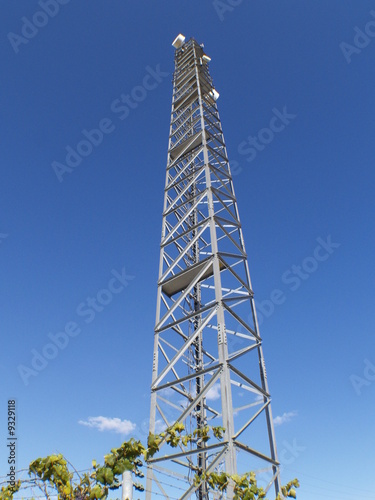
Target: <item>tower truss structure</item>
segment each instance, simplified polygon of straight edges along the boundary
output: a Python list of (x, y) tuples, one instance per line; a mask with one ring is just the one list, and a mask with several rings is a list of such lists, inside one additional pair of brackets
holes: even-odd
[[(251, 470), (260, 473), (266, 492), (273, 486), (277, 495), (280, 489), (278, 464), (271, 409), (271, 401), (240, 219), (217, 104), (218, 94), (214, 87), (209, 71), (209, 58), (194, 38), (187, 41), (180, 34), (174, 42), (175, 52), (175, 69), (173, 77), (173, 95), (164, 198), (151, 394), (150, 432), (157, 433), (177, 422), (183, 422), (187, 433), (199, 433), (204, 427), (222, 426), (225, 430), (223, 439), (197, 440), (175, 448), (163, 444), (158, 454), (148, 461), (146, 498), (197, 498), (201, 500), (215, 497), (204, 482), (194, 484), (194, 477), (217, 471), (242, 474)], [(174, 477), (173, 486), (165, 483), (165, 475)], [(230, 487), (225, 496), (230, 499), (233, 493)]]

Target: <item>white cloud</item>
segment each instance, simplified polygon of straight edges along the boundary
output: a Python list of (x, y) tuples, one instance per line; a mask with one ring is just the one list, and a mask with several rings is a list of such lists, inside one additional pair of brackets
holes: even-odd
[(220, 398), (221, 396), (220, 383), (216, 383), (210, 388), (206, 395), (206, 399), (209, 400), (214, 401)]
[(178, 400), (178, 404), (184, 409), (188, 407), (190, 403), (188, 399), (184, 398)]
[(128, 420), (122, 420), (119, 418), (112, 418), (99, 416), (97, 417), (90, 417), (85, 421), (81, 420), (77, 423), (93, 428), (94, 428), (102, 432), (105, 431), (110, 431), (121, 434), (128, 435), (136, 429), (136, 424), (135, 424)]
[(165, 388), (159, 391), (158, 390), (158, 395), (162, 396), (167, 399), (171, 398), (175, 393), (170, 387), (166, 388)]
[(155, 432), (156, 434), (160, 434), (160, 433), (165, 431), (167, 427), (167, 426), (163, 420), (159, 419), (158, 418), (155, 422)]
[(290, 421), (293, 418), (297, 416), (297, 411), (293, 411), (291, 412), (285, 412), (283, 415), (275, 417), (273, 420), (275, 426), (279, 426)]

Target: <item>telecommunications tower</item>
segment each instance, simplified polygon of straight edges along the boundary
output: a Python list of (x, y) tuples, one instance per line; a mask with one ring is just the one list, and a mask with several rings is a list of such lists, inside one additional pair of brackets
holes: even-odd
[[(279, 470), (266, 372), (239, 214), (217, 105), (218, 93), (215, 89), (209, 71), (210, 58), (194, 39), (185, 42), (185, 36), (179, 35), (172, 44), (175, 49), (175, 70), (173, 76), (173, 93), (163, 212), (151, 394), (150, 433), (157, 433), (177, 422), (184, 422), (186, 433), (197, 435), (197, 440), (172, 448), (164, 442), (158, 454), (148, 461), (146, 498), (196, 498), (200, 500), (221, 497), (209, 489), (205, 481), (194, 481), (194, 477), (202, 477), (211, 472), (240, 474), (251, 471), (259, 473), (267, 492), (273, 486), (277, 495), (280, 489)], [(222, 426), (225, 430), (223, 439), (198, 439), (207, 427)], [(225, 495), (229, 500), (234, 494), (229, 487)]]

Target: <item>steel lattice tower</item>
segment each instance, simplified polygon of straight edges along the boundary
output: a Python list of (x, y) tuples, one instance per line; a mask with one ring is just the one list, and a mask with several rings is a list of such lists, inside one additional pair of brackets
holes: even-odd
[[(225, 427), (223, 441), (213, 438), (206, 442), (200, 441), (173, 449), (163, 444), (158, 455), (148, 461), (146, 498), (159, 497), (184, 499), (197, 496), (200, 500), (215, 496), (204, 483), (197, 487), (193, 482), (195, 474), (224, 470), (230, 474), (252, 471), (267, 473), (266, 491), (273, 485), (277, 494), (280, 488), (279, 471), (267, 378), (240, 220), (217, 104), (218, 93), (214, 88), (208, 66), (210, 59), (204, 52), (203, 46), (192, 39), (185, 43), (185, 38), (180, 34), (173, 43), (176, 50), (171, 119), (164, 199), (151, 395), (150, 432), (157, 432), (178, 422), (183, 422), (188, 434), (207, 425)], [(174, 477), (174, 487), (166, 485), (165, 475)], [(227, 498), (232, 498), (232, 490), (228, 488)]]

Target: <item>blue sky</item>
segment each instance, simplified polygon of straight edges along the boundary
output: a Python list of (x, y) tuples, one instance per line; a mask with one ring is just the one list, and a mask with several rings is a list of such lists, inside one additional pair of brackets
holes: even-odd
[[(0, 304), (2, 347), (0, 356), (1, 392), (0, 426), (5, 430), (7, 399), (17, 399), (18, 468), (24, 468), (34, 458), (60, 450), (80, 470), (131, 435), (144, 436), (148, 416), (161, 217), (172, 89), (173, 53), (172, 40), (180, 32), (203, 43), (212, 60), (209, 68), (220, 97), (218, 104), (230, 159), (255, 295), (262, 318), (261, 329), (275, 417), (278, 449), (284, 461), (283, 482), (298, 476), (301, 482), (298, 499), (375, 499), (373, 470), (375, 373), (374, 308), (374, 91), (375, 15), (373, 1), (317, 0), (310, 2), (265, 0), (172, 2), (80, 0), (60, 2), (58, 12), (41, 16), (37, 0), (2, 1), (0, 5), (1, 108), (0, 261)], [(77, 151), (77, 145), (98, 127), (91, 150), (81, 146), (82, 159), (71, 156), (67, 165), (67, 147)], [(273, 133), (265, 132), (278, 112), (291, 115), (283, 129)], [(1, 438), (0, 475), (8, 473), (5, 437)], [(138, 99), (120, 110), (119, 98), (132, 93)], [(54, 161), (69, 168), (57, 176)], [(53, 336), (62, 348), (47, 348)], [(51, 359), (35, 361), (44, 351)], [(29, 27), (33, 18), (40, 27)]]

